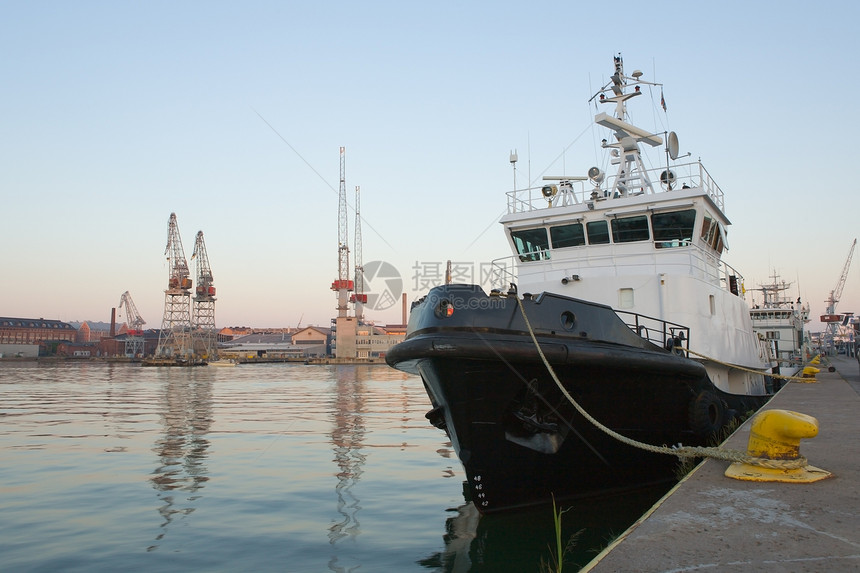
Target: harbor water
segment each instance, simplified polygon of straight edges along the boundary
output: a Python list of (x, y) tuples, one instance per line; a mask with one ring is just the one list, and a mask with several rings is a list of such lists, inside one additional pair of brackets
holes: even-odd
[[(47, 364), (35, 361), (0, 363), (0, 552), (4, 571), (417, 571), (536, 571), (551, 561), (556, 540), (551, 507), (481, 518), (463, 496), (463, 470), (444, 433), (429, 424), (423, 415), (431, 407), (420, 379), (383, 366), (242, 365), (230, 368), (143, 368), (137, 365), (71, 361)], [(577, 570), (647, 509), (663, 492), (647, 491), (640, 496), (572, 503), (563, 517), (562, 539), (575, 539), (564, 570)]]

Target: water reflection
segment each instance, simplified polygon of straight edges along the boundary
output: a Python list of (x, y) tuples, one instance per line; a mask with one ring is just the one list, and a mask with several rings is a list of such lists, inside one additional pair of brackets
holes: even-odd
[[(426, 568), (447, 573), (471, 573), (544, 570), (543, 564), (552, 562), (551, 548), (555, 548), (555, 534), (552, 507), (547, 506), (482, 517), (471, 502), (456, 508), (456, 514), (446, 519), (444, 539), (446, 549), (418, 562)], [(562, 543), (572, 540), (571, 552), (565, 558), (565, 565), (575, 570), (584, 566), (615, 538), (622, 533), (652, 506), (669, 489), (665, 485), (623, 495), (605, 497), (598, 500), (577, 500), (559, 506), (567, 509), (562, 518)]]
[(69, 362), (50, 366), (34, 362), (20, 365), (0, 363), (3, 402), (0, 411), (0, 487), (4, 520), (0, 520), (0, 553), (4, 571), (226, 570), (238, 571), (416, 571), (418, 558), (443, 550), (445, 508), (458, 504), (462, 469), (445, 442), (444, 434), (429, 424), (423, 415), (431, 406), (420, 380), (383, 365), (366, 367), (283, 365), (245, 365), (231, 369), (179, 369)]
[[(367, 457), (361, 451), (366, 432), (363, 418), (365, 407), (365, 386), (369, 373), (366, 367), (354, 366), (337, 366), (335, 374), (335, 388), (332, 409), (334, 427), (330, 435), (334, 453), (334, 461), (338, 467), (336, 488), (338, 520), (329, 527), (328, 540), (333, 544), (346, 537), (355, 537), (361, 532), (358, 516), (361, 507), (353, 489), (359, 480)], [(334, 555), (328, 566), (335, 571), (343, 571), (336, 564), (337, 559)]]
[(212, 422), (212, 395), (211, 376), (201, 369), (172, 369), (160, 397), (160, 405), (163, 409), (160, 415), (164, 433), (156, 442), (153, 450), (157, 453), (160, 464), (153, 473), (150, 482), (158, 492), (158, 498), (162, 503), (157, 510), (163, 520), (160, 525), (161, 530), (147, 551), (156, 550), (174, 520), (191, 514), (195, 509), (194, 504), (201, 496), (197, 494), (208, 479), (206, 461), (209, 442), (206, 437)]

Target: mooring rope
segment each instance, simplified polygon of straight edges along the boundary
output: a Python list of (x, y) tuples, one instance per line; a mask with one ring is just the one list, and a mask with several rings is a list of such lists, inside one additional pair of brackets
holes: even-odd
[(680, 444), (673, 446), (657, 446), (637, 441), (622, 435), (607, 427), (591, 416), (570, 394), (562, 384), (542, 350), (527, 316), (522, 300), (516, 296), (526, 327), (543, 362), (555, 383), (561, 392), (582, 416), (597, 428), (616, 440), (633, 447), (654, 453), (673, 455), (680, 457), (691, 458), (705, 457), (727, 461), (744, 463), (772, 469), (795, 469), (802, 468), (808, 465), (808, 461), (804, 456), (793, 460), (775, 460), (750, 456), (746, 452), (715, 447), (687, 446)]
[(783, 380), (808, 382), (808, 379), (796, 376), (788, 376), (770, 373), (766, 374), (761, 371), (724, 362), (718, 360), (708, 356), (689, 349), (683, 349), (684, 351), (709, 361), (734, 369), (747, 372), (760, 374), (774, 378)]

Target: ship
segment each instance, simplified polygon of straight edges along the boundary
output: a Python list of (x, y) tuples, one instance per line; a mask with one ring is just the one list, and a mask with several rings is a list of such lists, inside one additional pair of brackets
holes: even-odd
[[(646, 93), (665, 110), (662, 84), (647, 81), (640, 70), (626, 76), (621, 55), (616, 55), (609, 81), (587, 102), (598, 109), (593, 122), (607, 133), (601, 144), (602, 166), (582, 167), (584, 175), (545, 176), (535, 185), (509, 191), (502, 224), (511, 254), (493, 261), (497, 277), (488, 293), (481, 285), (447, 283), (432, 289), (412, 304), (405, 340), (388, 351), (386, 362), (397, 369), (421, 376), (430, 400), (429, 422), (446, 432), (466, 472), (465, 495), (485, 514), (575, 498), (595, 498), (677, 481), (678, 458), (635, 445), (711, 445), (734, 423), (758, 410), (773, 394), (772, 367), (766, 345), (754, 331), (743, 293), (744, 277), (723, 259), (729, 225), (723, 192), (700, 161), (681, 154), (677, 133), (644, 129), (629, 122), (628, 107)], [(635, 442), (620, 441), (604, 428)], [(646, 166), (649, 152), (658, 159)]]
[[(770, 353), (775, 362), (773, 371), (787, 377), (796, 374), (811, 354), (811, 344), (809, 333), (803, 328), (809, 321), (809, 306), (801, 301), (799, 296), (795, 299), (787, 295), (792, 283), (784, 281), (775, 270), (767, 283), (760, 283), (758, 287), (753, 289), (753, 302), (750, 312), (754, 330), (770, 344)], [(776, 378), (773, 383), (779, 387), (781, 378)], [(757, 302), (756, 293), (761, 293), (761, 300)]]

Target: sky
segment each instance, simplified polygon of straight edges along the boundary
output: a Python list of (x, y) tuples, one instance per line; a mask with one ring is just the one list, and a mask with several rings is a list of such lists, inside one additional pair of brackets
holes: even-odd
[[(726, 194), (730, 251), (723, 257), (755, 288), (777, 272), (811, 308), (811, 331), (822, 329), (817, 320), (841, 275), (853, 241), (860, 233), (860, 197), (851, 145), (860, 123), (852, 98), (859, 93), (860, 4), (853, 2), (488, 2), (80, 1), (6, 1), (0, 1), (0, 216), (0, 316), (106, 321), (127, 290), (150, 329), (161, 326), (169, 268), (165, 253), (169, 215), (175, 212), (189, 266), (196, 233), (202, 229), (218, 295), (217, 326), (289, 327), (328, 324), (337, 304), (330, 286), (338, 272), (339, 148), (345, 147), (345, 185), (350, 208), (359, 185), (363, 263), (379, 271), (370, 278), (370, 292), (397, 289), (397, 275), (410, 302), (440, 280), (446, 261), (477, 277), (488, 261), (510, 255), (499, 220), (514, 182), (508, 154), (517, 149), (519, 187), (545, 173), (583, 174), (598, 161), (594, 145), (603, 136), (590, 128), (595, 110), (586, 102), (608, 78), (615, 53), (623, 55), (626, 71), (643, 70), (643, 79), (662, 83), (667, 113), (642, 106), (645, 128), (677, 131), (682, 152), (701, 160)], [(860, 252), (855, 254), (837, 311), (860, 313)], [(381, 324), (400, 322), (400, 304), (387, 307), (380, 298), (367, 317)], [(350, 209), (348, 238), (352, 246), (356, 217)]]

